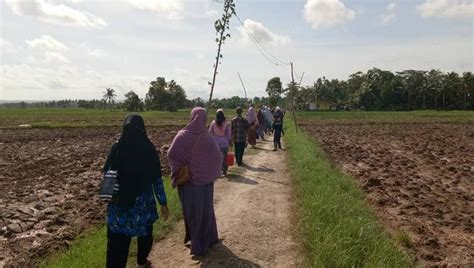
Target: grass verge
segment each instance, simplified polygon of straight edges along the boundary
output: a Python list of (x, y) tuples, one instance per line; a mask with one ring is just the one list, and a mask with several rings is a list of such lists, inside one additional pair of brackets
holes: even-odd
[(298, 112), (298, 117), (302, 119), (316, 119), (324, 121), (342, 122), (361, 123), (369, 124), (372, 123), (447, 123), (474, 123), (474, 111), (443, 111), (421, 110), (419, 111), (316, 111)]
[[(41, 262), (40, 266), (49, 268), (70, 267), (105, 267), (106, 255), (106, 245), (107, 241), (106, 234), (106, 226), (103, 225), (93, 229), (77, 238), (67, 250), (52, 255), (47, 257)], [(172, 189), (169, 178), (164, 178), (165, 190), (167, 194), (168, 204), (170, 212), (170, 217), (166, 223), (160, 220), (155, 223), (153, 231), (155, 241), (162, 239), (166, 234), (170, 232), (176, 223), (182, 218), (178, 195), (176, 189)], [(135, 239), (133, 239), (131, 245), (128, 262), (130, 267), (136, 266), (136, 255), (137, 249)]]
[(295, 180), (299, 221), (298, 226), (300, 239), (303, 243), (305, 256), (305, 266), (312, 267), (411, 267), (416, 266), (408, 255), (402, 250), (397, 245), (385, 231), (365, 202), (363, 193), (354, 182), (352, 178), (345, 175), (339, 170), (333, 167), (326, 158), (324, 153), (311, 137), (301, 132), (297, 135), (292, 120), (286, 124), (285, 137), (291, 174)]

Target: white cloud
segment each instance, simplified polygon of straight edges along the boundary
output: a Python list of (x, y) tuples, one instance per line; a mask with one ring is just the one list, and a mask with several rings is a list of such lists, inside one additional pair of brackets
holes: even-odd
[(25, 0), (6, 0), (7, 3), (16, 15), (29, 16), (34, 17), (42, 21), (49, 23), (60, 25), (100, 28), (104, 28), (107, 24), (104, 19), (101, 18), (87, 12), (76, 10), (64, 4), (55, 4), (49, 1), (43, 0), (23, 1)]
[(63, 51), (68, 49), (67, 46), (48, 35), (42, 35), (41, 37), (33, 40), (28, 40), (26, 41), (27, 45), (34, 49), (48, 50), (55, 51)]
[(150, 11), (157, 14), (163, 15), (170, 19), (177, 19), (181, 18), (184, 10), (182, 0), (127, 0), (131, 5), (137, 9), (142, 10)]
[(59, 63), (66, 64), (70, 62), (69, 60), (63, 53), (68, 50), (68, 47), (62, 43), (52, 37), (48, 35), (42, 35), (41, 37), (33, 40), (25, 40), (26, 44), (32, 49), (33, 54), (27, 59), (30, 64), (42, 64)]
[(104, 51), (100, 49), (91, 49), (93, 50), (88, 50), (87, 54), (90, 56), (97, 57), (101, 57), (106, 56), (106, 55), (105, 51)]
[[(244, 27), (239, 27), (238, 29), (241, 35), (241, 41), (245, 44), (251, 44), (252, 40), (250, 39), (253, 38), (261, 44), (269, 44), (275, 46), (284, 45), (290, 42), (290, 38), (288, 36), (278, 35), (274, 33), (264, 26), (262, 23), (254, 21), (250, 19), (246, 19), (244, 22)], [(250, 37), (248, 33), (250, 33)]]
[(14, 47), (9, 41), (0, 37), (0, 55), (2, 55), (11, 51)]
[(425, 2), (417, 7), (417, 9), (421, 14), (425, 18), (437, 17), (442, 18), (449, 18), (470, 17), (474, 17), (474, 2), (471, 0), (426, 0)]
[(123, 94), (132, 89), (138, 93), (142, 98), (145, 94), (149, 78), (130, 74), (121, 74), (114, 72), (100, 72), (85, 68), (67, 65), (57, 66), (50, 65), (46, 67), (27, 64), (18, 64), (14, 65), (1, 65), (2, 71), (2, 82), (0, 88), (4, 99), (42, 100), (61, 99), (84, 99), (101, 98), (104, 87), (112, 87), (117, 90), (119, 99), (123, 98)]
[(388, 4), (385, 10), (385, 12), (381, 17), (382, 24), (386, 25), (390, 23), (395, 19), (396, 15), (395, 10), (396, 12), (397, 5), (395, 2), (391, 2), (393, 3)]
[(355, 12), (351, 9), (347, 8), (341, 0), (307, 0), (304, 9), (304, 14), (306, 21), (310, 23), (313, 29), (316, 29), (322, 26), (333, 26), (345, 24), (347, 22), (353, 20), (355, 16)]
[(218, 11), (214, 9), (209, 9), (211, 10), (207, 10), (205, 13), (205, 16), (209, 18), (215, 18), (219, 16), (219, 12)]
[(70, 63), (69, 59), (62, 54), (57, 52), (46, 51), (44, 55), (44, 62), (47, 63), (54, 63), (56, 62), (65, 64)]

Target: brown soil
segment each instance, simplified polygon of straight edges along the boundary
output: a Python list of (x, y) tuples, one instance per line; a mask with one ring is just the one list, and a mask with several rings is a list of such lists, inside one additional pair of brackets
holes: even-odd
[(347, 173), (355, 177), (366, 194), (369, 203), (394, 234), (402, 230), (408, 233), (413, 244), (412, 252), (423, 265), (474, 265), (474, 124), (354, 124), (314, 121), (309, 120), (301, 125), (309, 133), (314, 136), (330, 158)]
[[(0, 266), (26, 267), (35, 266), (35, 262), (38, 258), (56, 250), (66, 248), (69, 244), (81, 231), (105, 220), (105, 205), (98, 200), (97, 193), (101, 177), (101, 170), (111, 145), (119, 136), (120, 128), (34, 129), (0, 129)], [(158, 150), (164, 144), (168, 145), (178, 130), (176, 126), (172, 128), (149, 129), (149, 135)], [(163, 173), (169, 173), (166, 158), (162, 155)]]
[(284, 151), (274, 152), (270, 150), (272, 144), (268, 142), (263, 142), (258, 145), (259, 149), (250, 149), (244, 157), (245, 166), (232, 168), (228, 176), (218, 179), (215, 185), (215, 208), (220, 239), (221, 243), (213, 247), (208, 255), (202, 258), (192, 258), (188, 248), (183, 244), (184, 236), (184, 225), (181, 221), (167, 238), (155, 244), (151, 257), (153, 264), (157, 267), (186, 267), (190, 266), (213, 267), (292, 267), (299, 266), (297, 255), (297, 246), (293, 238), (293, 230), (290, 219), (293, 202), (289, 175), (286, 169)]

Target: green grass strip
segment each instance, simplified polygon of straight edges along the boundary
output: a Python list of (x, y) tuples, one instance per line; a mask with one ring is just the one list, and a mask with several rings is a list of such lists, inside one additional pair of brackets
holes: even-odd
[(325, 121), (341, 121), (361, 123), (410, 123), (470, 123), (474, 122), (474, 111), (435, 111), (425, 110), (423, 111), (381, 111), (377, 112), (371, 111), (304, 111), (298, 112), (298, 117), (302, 119), (311, 119)]
[[(106, 255), (106, 245), (107, 241), (106, 234), (106, 226), (102, 225), (93, 229), (77, 238), (71, 245), (68, 250), (54, 254), (45, 258), (40, 265), (42, 267), (54, 268), (71, 267), (105, 267)], [(155, 223), (153, 231), (155, 241), (162, 239), (168, 233), (172, 230), (177, 221), (181, 220), (182, 216), (177, 190), (171, 188), (169, 178), (164, 178), (165, 189), (168, 201), (168, 205), (170, 212), (170, 217), (166, 223), (160, 220)], [(137, 251), (136, 242), (136, 237), (132, 241), (129, 254), (128, 264), (131, 268), (136, 266), (136, 255)]]
[(345, 175), (339, 170), (330, 164), (321, 148), (317, 146), (313, 138), (301, 132), (297, 135), (292, 121), (287, 121), (286, 126), (285, 137), (291, 173), (294, 179), (298, 209), (297, 217), (298, 221), (299, 237), (303, 244), (305, 256), (305, 266), (312, 267), (411, 267), (415, 266), (412, 259), (392, 241), (365, 202), (364, 195), (351, 177)]

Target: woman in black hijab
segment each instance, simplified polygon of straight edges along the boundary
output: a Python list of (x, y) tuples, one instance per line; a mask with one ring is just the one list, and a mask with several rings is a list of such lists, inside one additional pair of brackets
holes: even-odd
[(125, 118), (121, 138), (112, 146), (103, 171), (118, 170), (119, 191), (117, 200), (108, 204), (107, 211), (107, 236), (108, 240), (107, 247), (107, 267), (126, 267), (130, 242), (132, 237), (137, 236), (138, 244), (137, 263), (139, 267), (150, 267), (151, 263), (147, 259), (153, 243), (152, 230), (153, 223), (159, 218), (156, 207), (155, 196), (161, 206), (161, 214), (165, 221), (169, 214), (162, 180), (160, 159), (152, 142), (148, 139), (142, 117), (138, 115), (130, 115)]

